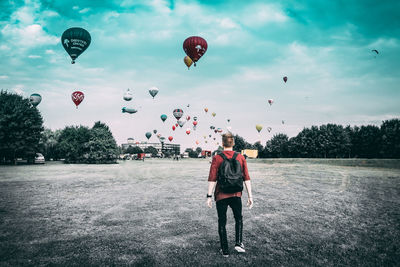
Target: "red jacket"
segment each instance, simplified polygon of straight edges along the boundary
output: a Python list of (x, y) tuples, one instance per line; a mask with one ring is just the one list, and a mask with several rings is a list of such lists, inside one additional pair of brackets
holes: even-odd
[[(212, 182), (216, 182), (218, 177), (218, 170), (223, 160), (222, 156), (217, 155), (213, 157), (210, 169), (208, 181)], [(218, 181), (216, 187), (214, 194), (215, 200), (217, 201), (228, 198), (233, 197), (240, 197), (242, 196), (242, 192), (230, 193), (224, 193), (219, 190)], [(241, 169), (242, 167), (244, 181), (250, 180), (249, 174), (248, 173), (247, 164), (245, 158), (240, 154), (238, 154), (236, 158), (239, 162), (241, 165)], [(228, 150), (224, 150), (223, 152), (226, 156), (228, 158), (232, 158), (235, 152), (233, 151)]]

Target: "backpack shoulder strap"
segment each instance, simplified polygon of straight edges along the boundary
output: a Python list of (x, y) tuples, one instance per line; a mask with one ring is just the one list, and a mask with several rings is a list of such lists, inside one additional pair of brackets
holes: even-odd
[(234, 152), (234, 156), (233, 154), (232, 160), (235, 160), (238, 155), (238, 152)]
[(223, 160), (227, 160), (227, 159), (226, 155), (222, 152), (217, 154), (223, 158)]

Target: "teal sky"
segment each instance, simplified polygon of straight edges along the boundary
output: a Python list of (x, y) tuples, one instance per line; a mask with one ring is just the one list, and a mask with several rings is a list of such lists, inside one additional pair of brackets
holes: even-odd
[[(210, 1), (135, 1), (131, 0), (109, 1), (44, 1), (0, 1), (0, 88), (19, 93), (27, 97), (33, 93), (40, 93), (43, 99), (39, 107), (47, 128), (58, 129), (68, 125), (93, 125), (96, 120), (108, 123), (119, 144), (131, 137), (138, 141), (145, 141), (144, 133), (156, 129), (165, 136), (173, 135), (175, 141), (186, 147), (196, 146), (194, 142), (199, 139), (202, 148), (216, 148), (202, 142), (204, 135), (208, 135), (210, 125), (227, 129), (226, 119), (230, 117), (232, 130), (252, 142), (262, 139), (263, 143), (279, 131), (294, 137), (303, 127), (332, 123), (347, 125), (379, 124), (384, 120), (400, 116), (400, 2), (359, 0), (339, 1)], [(60, 41), (63, 31), (71, 27), (82, 27), (90, 32), (92, 39), (90, 47), (72, 64)], [(188, 70), (183, 62), (182, 42), (191, 35), (201, 36), (208, 41), (208, 50), (195, 67)], [(184, 132), (191, 122), (172, 133), (172, 111), (180, 107), (188, 114), (200, 118), (197, 130), (187, 137)], [(85, 100), (76, 110), (69, 96), (75, 89), (85, 92)], [(128, 103), (121, 98), (128, 87), (134, 92), (134, 99)], [(120, 113), (123, 106), (139, 108), (139, 112), (132, 115)], [(161, 89), (154, 101), (147, 91), (153, 85)], [(259, 136), (255, 129), (255, 124), (262, 124), (264, 128)], [(159, 117), (164, 113), (168, 115), (167, 121), (163, 124)], [(276, 102), (270, 107), (267, 102), (270, 97)], [(282, 80), (283, 75), (289, 77), (286, 85)], [(380, 54), (375, 56), (371, 49), (377, 49)], [(271, 133), (266, 132), (266, 127), (273, 127)], [(215, 119), (210, 116), (211, 112), (217, 112)], [(203, 110), (205, 106), (209, 109), (208, 116)]]

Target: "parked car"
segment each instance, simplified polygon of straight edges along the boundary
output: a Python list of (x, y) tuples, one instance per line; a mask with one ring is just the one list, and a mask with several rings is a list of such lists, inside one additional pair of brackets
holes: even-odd
[(45, 159), (43, 155), (41, 153), (37, 153), (36, 152), (35, 157), (34, 163), (37, 164), (43, 164), (45, 163)]

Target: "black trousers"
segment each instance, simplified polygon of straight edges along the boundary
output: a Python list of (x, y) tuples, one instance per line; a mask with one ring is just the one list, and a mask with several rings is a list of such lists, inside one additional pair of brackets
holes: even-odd
[(235, 220), (235, 244), (239, 246), (242, 242), (242, 231), (243, 227), (242, 212), (242, 203), (240, 197), (232, 197), (217, 201), (216, 204), (218, 216), (218, 229), (220, 240), (222, 250), (228, 250), (228, 246), (226, 228), (227, 216), (226, 216), (228, 205), (232, 209)]

